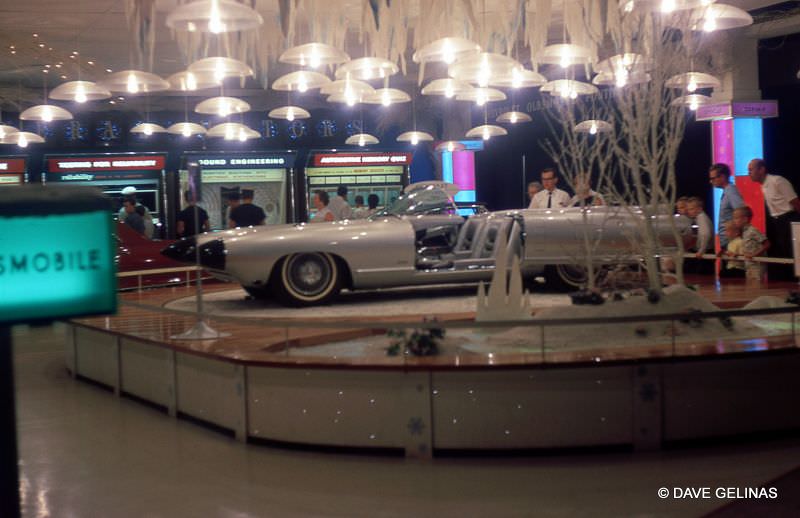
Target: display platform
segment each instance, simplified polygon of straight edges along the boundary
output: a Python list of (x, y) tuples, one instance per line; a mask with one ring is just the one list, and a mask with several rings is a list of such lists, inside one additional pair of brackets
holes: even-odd
[[(116, 392), (162, 406), (170, 415), (184, 415), (231, 431), (239, 439), (317, 446), (405, 451), (406, 455), (424, 457), (446, 451), (521, 450), (607, 446), (649, 449), (687, 440), (799, 428), (794, 397), (800, 385), (796, 372), (800, 365), (794, 308), (781, 315), (759, 316), (771, 322), (773, 331), (711, 340), (646, 339), (640, 344), (570, 348), (551, 340), (567, 334), (568, 326), (556, 327), (548, 319), (525, 327), (477, 329), (471, 312), (465, 311), (474, 287), (448, 287), (440, 299), (431, 287), (386, 293), (345, 294), (341, 305), (294, 312), (245, 298), (239, 287), (224, 285), (209, 286), (205, 300), (212, 314), (206, 321), (212, 328), (230, 335), (216, 340), (184, 341), (173, 338), (196, 323), (196, 316), (179, 308), (192, 306), (192, 289), (176, 288), (121, 294), (121, 310), (116, 317), (75, 319), (66, 353), (67, 366), (74, 375), (109, 386)], [(438, 356), (387, 355), (387, 328), (398, 321), (409, 327), (435, 316), (447, 333)], [(721, 307), (737, 307), (759, 295), (785, 296), (792, 284), (755, 287), (733, 282), (722, 285), (706, 283), (698, 293)], [(594, 336), (611, 335), (617, 324), (597, 323)], [(697, 324), (668, 319), (665, 324), (676, 330)], [(516, 347), (496, 341), (506, 333), (515, 333)], [(555, 302), (564, 295), (544, 293), (532, 300)]]

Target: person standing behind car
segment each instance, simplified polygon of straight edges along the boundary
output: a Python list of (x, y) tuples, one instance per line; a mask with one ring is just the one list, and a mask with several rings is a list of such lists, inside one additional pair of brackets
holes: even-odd
[(558, 181), (554, 168), (545, 168), (541, 174), (541, 179), (544, 189), (536, 194), (532, 199), (529, 207), (530, 209), (543, 208), (561, 208), (566, 207), (570, 199), (568, 193), (555, 187)]
[(176, 220), (176, 230), (178, 238), (193, 236), (199, 233), (196, 229), (195, 225), (195, 221), (199, 223), (200, 232), (207, 232), (209, 229), (209, 217), (207, 212), (202, 208), (197, 206), (192, 197), (192, 193), (187, 190), (183, 195), (188, 206), (178, 213)]
[(336, 221), (353, 218), (352, 210), (346, 198), (348, 193), (348, 189), (346, 185), (340, 185), (337, 189), (337, 194), (334, 198), (330, 200), (328, 207), (333, 214)]
[(145, 227), (143, 213), (145, 212), (141, 209), (137, 211), (137, 206), (135, 196), (126, 196), (124, 200), (122, 209), (125, 213), (124, 224), (130, 227), (139, 234), (146, 237), (145, 234)]
[(237, 207), (232, 209), (229, 216), (229, 228), (243, 227), (263, 225), (265, 222), (266, 214), (262, 208), (252, 203), (254, 196), (254, 191), (249, 189), (242, 189), (242, 203)]
[(723, 190), (722, 196), (719, 205), (719, 223), (718, 232), (721, 248), (723, 249), (727, 247), (728, 241), (727, 232), (724, 231), (726, 224), (732, 220), (734, 210), (741, 207), (746, 206), (738, 190), (734, 184), (730, 183), (730, 170), (729, 166), (723, 163), (716, 163), (711, 166), (709, 170), (709, 180), (712, 186)]
[(315, 223), (330, 222), (335, 220), (334, 213), (330, 210), (329, 205), (330, 201), (328, 193), (322, 190), (317, 190), (314, 194), (313, 203), (317, 211), (309, 223)]
[(365, 217), (371, 216), (377, 212), (378, 208), (379, 199), (378, 194), (372, 193), (368, 195), (367, 202), (368, 206)]
[[(136, 188), (132, 186), (129, 186), (122, 189), (121, 193), (123, 196), (123, 200), (127, 199), (129, 197), (134, 200), (135, 206), (142, 207), (144, 212), (143, 221), (145, 230), (144, 231), (144, 235), (150, 239), (154, 237), (155, 227), (152, 215), (147, 207), (138, 202), (136, 195)], [(124, 223), (128, 215), (125, 209), (123, 201), (123, 207), (119, 211), (118, 217), (119, 221)]]

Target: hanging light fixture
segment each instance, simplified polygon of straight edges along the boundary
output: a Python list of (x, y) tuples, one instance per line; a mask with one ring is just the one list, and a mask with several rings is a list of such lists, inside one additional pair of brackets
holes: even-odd
[(555, 96), (559, 96), (565, 99), (574, 99), (581, 95), (590, 95), (598, 92), (597, 87), (591, 84), (579, 81), (566, 79), (557, 79), (559, 80), (550, 81), (541, 87), (541, 91)]
[(146, 122), (144, 123), (140, 123), (133, 127), (129, 132), (136, 134), (142, 134), (148, 136), (158, 133), (165, 133), (168, 131), (160, 125), (153, 123)]
[(678, 97), (672, 101), (671, 106), (685, 106), (694, 111), (698, 109), (698, 107), (708, 104), (712, 101), (712, 98), (708, 96), (700, 94), (691, 94), (679, 97)]
[(156, 75), (148, 72), (133, 70), (126, 70), (119, 72), (113, 73), (107, 76), (97, 83), (98, 85), (112, 92), (126, 92), (130, 94), (159, 92), (169, 89), (170, 85), (167, 81)]
[(229, 0), (198, 0), (180, 5), (166, 16), (166, 25), (171, 29), (190, 32), (204, 32), (216, 34), (237, 31), (244, 31), (254, 29), (263, 24), (263, 19), (259, 13), (245, 4)]
[(261, 137), (260, 133), (240, 123), (226, 122), (214, 126), (207, 131), (206, 136), (214, 138), (222, 138), (226, 140), (236, 140), (243, 141)]
[(433, 136), (426, 132), (414, 130), (402, 133), (395, 139), (399, 142), (408, 142), (412, 145), (416, 145), (422, 141), (432, 141), (434, 140)]
[(510, 73), (493, 77), (489, 80), (489, 85), (493, 87), (510, 88), (522, 88), (539, 87), (546, 83), (547, 79), (542, 75), (536, 72), (519, 67), (512, 69)]
[(345, 52), (334, 47), (323, 43), (309, 43), (297, 46), (289, 49), (282, 53), (278, 59), (279, 62), (306, 67), (316, 68), (327, 65), (337, 65), (349, 61), (350, 57)]
[(590, 120), (585, 120), (577, 124), (573, 129), (576, 133), (587, 133), (593, 135), (600, 133), (605, 133), (613, 131), (613, 126), (609, 123), (605, 121), (596, 119), (588, 119)]
[(449, 152), (463, 151), (467, 148), (462, 142), (456, 141), (451, 140), (449, 141), (443, 141), (436, 145), (435, 150), (439, 152)]
[(236, 113), (244, 113), (250, 111), (250, 105), (246, 102), (240, 99), (232, 97), (220, 96), (204, 100), (197, 104), (194, 110), (196, 113), (216, 115), (223, 117)]
[(467, 83), (450, 78), (438, 79), (432, 81), (421, 90), (422, 95), (442, 95), (448, 98), (474, 90), (473, 86)]
[[(653, 4), (654, 8), (665, 14), (669, 14), (678, 11), (682, 11), (696, 8), (700, 6), (706, 6), (714, 2), (716, 0), (649, 0), (649, 3)], [(628, 4), (625, 4), (626, 13), (632, 11), (633, 5), (628, 10)], [(629, 4), (633, 4), (633, 0), (630, 0)]]
[(101, 100), (110, 98), (112, 94), (109, 90), (91, 81), (69, 81), (58, 86), (49, 93), (49, 98), (57, 100), (64, 100), (82, 103), (89, 101)]
[(374, 94), (375, 90), (367, 83), (353, 79), (345, 79), (331, 82), (325, 85), (320, 88), (320, 93), (324, 95), (329, 95), (328, 102), (338, 102), (345, 103), (352, 106), (361, 101), (366, 97)]
[(170, 125), (166, 130), (170, 134), (180, 135), (187, 138), (196, 135), (204, 135), (207, 131), (202, 125), (190, 122), (181, 122)]
[(532, 117), (526, 113), (517, 111), (509, 111), (503, 113), (496, 118), (496, 122), (503, 123), (508, 123), (512, 124), (530, 122), (532, 121)]
[(449, 65), (460, 59), (476, 54), (480, 53), (481, 48), (478, 44), (466, 39), (458, 37), (444, 37), (423, 46), (413, 54), (412, 60), (416, 63), (442, 62)]
[(563, 68), (567, 68), (573, 65), (584, 65), (589, 63), (592, 57), (591, 52), (588, 48), (574, 44), (561, 43), (563, 44), (555, 44), (546, 46), (536, 56), (538, 63), (546, 64), (559, 65)]
[(721, 86), (720, 80), (710, 74), (698, 72), (688, 72), (673, 76), (666, 81), (665, 86), (673, 88), (685, 89), (688, 93), (693, 94), (697, 89), (718, 88)]
[(7, 125), (3, 124), (0, 124), (0, 143), (13, 143), (11, 142), (5, 142), (5, 139), (9, 138), (18, 133), (19, 131), (18, 129), (12, 126)]
[(362, 146), (378, 144), (379, 140), (374, 136), (370, 134), (366, 133), (360, 133), (352, 135), (346, 139), (345, 144)]
[(407, 93), (401, 90), (392, 88), (381, 88), (376, 90), (371, 94), (365, 95), (362, 102), (369, 104), (381, 104), (384, 106), (389, 106), (393, 104), (410, 102), (411, 98)]
[(503, 136), (509, 134), (505, 128), (495, 125), (485, 124), (483, 125), (477, 126), (469, 130), (466, 134), (466, 138), (481, 138), (484, 140), (488, 140), (492, 137), (497, 136)]
[(290, 121), (298, 119), (306, 119), (311, 117), (310, 113), (305, 109), (295, 106), (284, 106), (271, 110), (268, 114), (269, 118), (282, 119)]
[(632, 72), (625, 75), (617, 75), (610, 73), (603, 72), (596, 75), (592, 80), (592, 85), (603, 86), (613, 86), (622, 87), (639, 84), (643, 84), (651, 81), (651, 77), (649, 73), (643, 72)]
[(470, 101), (475, 102), (478, 106), (482, 106), (489, 102), (505, 101), (507, 97), (502, 91), (492, 88), (484, 88), (478, 87), (468, 92), (457, 95), (455, 100), (462, 101)]
[(323, 86), (331, 83), (331, 80), (323, 74), (311, 71), (295, 71), (279, 77), (272, 84), (272, 89), (280, 91), (295, 91), (303, 93), (309, 90), (321, 88)]
[(481, 87), (487, 87), (493, 77), (509, 75), (514, 68), (522, 68), (522, 65), (512, 58), (500, 54), (484, 52), (477, 54), (468, 56), (456, 62), (448, 67), (448, 75), (452, 78), (465, 82), (474, 83)]
[(350, 77), (363, 80), (382, 79), (394, 75), (399, 71), (399, 67), (391, 61), (382, 58), (372, 57), (363, 57), (346, 62), (337, 68), (335, 75), (336, 79), (345, 79)]
[(184, 92), (208, 89), (220, 86), (221, 81), (215, 77), (213, 73), (205, 72), (193, 72), (186, 70), (174, 74), (168, 77), (167, 81), (170, 85), (170, 90)]
[(43, 104), (31, 107), (23, 111), (19, 116), (20, 120), (47, 122), (66, 120), (72, 120), (73, 118), (72, 114), (65, 109), (54, 105)]
[(188, 66), (187, 71), (199, 74), (210, 74), (216, 81), (221, 82), (230, 77), (238, 77), (242, 81), (247, 77), (251, 77), (255, 75), (253, 69), (243, 62), (232, 58), (224, 57), (209, 57), (195, 61)]
[(4, 138), (0, 138), (0, 144), (15, 144), (23, 148), (27, 147), (29, 144), (40, 143), (44, 143), (46, 139), (35, 133), (24, 131), (18, 131), (12, 134), (7, 134)]
[(731, 5), (715, 3), (696, 8), (689, 17), (689, 25), (693, 31), (713, 32), (742, 27), (746, 27), (753, 24), (753, 18), (747, 11)]

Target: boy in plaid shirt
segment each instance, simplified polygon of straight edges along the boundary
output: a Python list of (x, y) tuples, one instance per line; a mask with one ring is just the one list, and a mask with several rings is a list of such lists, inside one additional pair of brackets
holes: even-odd
[(734, 225), (741, 230), (742, 246), (742, 254), (745, 258), (746, 272), (746, 278), (749, 280), (762, 280), (763, 276), (763, 264), (751, 260), (754, 257), (763, 255), (770, 246), (769, 240), (757, 229), (750, 224), (753, 216), (752, 209), (747, 206), (734, 209), (732, 221)]

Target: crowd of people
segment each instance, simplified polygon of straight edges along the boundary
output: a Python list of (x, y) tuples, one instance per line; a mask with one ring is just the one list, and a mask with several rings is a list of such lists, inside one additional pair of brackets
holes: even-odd
[(308, 223), (319, 223), (329, 221), (337, 221), (347, 219), (361, 219), (366, 218), (374, 214), (378, 209), (379, 198), (377, 194), (369, 194), (367, 198), (367, 206), (364, 205), (364, 200), (362, 195), (358, 195), (354, 197), (355, 206), (351, 207), (347, 200), (348, 188), (344, 185), (340, 185), (337, 189), (337, 194), (331, 199), (329, 193), (323, 190), (318, 190), (314, 192), (313, 203), (316, 212)]

